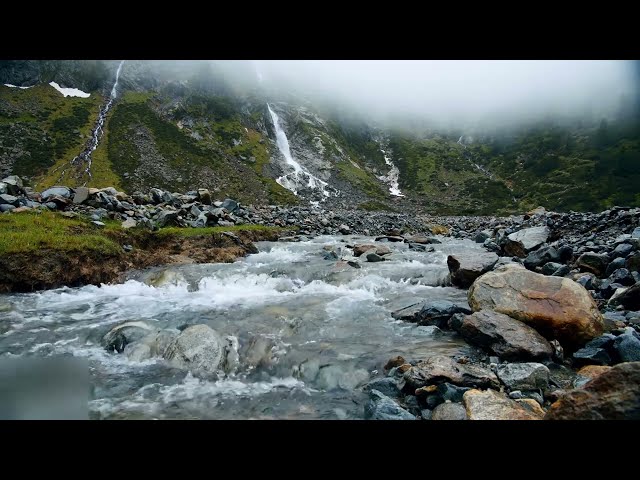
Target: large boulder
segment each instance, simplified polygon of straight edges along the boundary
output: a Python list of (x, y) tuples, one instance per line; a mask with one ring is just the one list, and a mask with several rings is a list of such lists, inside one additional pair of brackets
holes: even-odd
[(430, 385), (438, 385), (446, 382), (454, 385), (462, 386), (486, 388), (490, 387), (499, 388), (499, 383), (495, 374), (489, 370), (478, 365), (458, 363), (450, 357), (437, 355), (420, 362), (416, 365), (411, 367), (404, 373), (403, 378), (410, 389), (416, 389)]
[(416, 417), (402, 408), (392, 399), (386, 396), (377, 390), (373, 389), (369, 393), (369, 399), (364, 408), (364, 418), (372, 420), (416, 420)]
[(8, 194), (15, 195), (20, 195), (23, 191), (23, 183), (21, 179), (17, 175), (13, 175), (2, 179), (2, 183), (6, 186), (4, 188)]
[(176, 225), (178, 221), (178, 211), (164, 210), (159, 213), (157, 218), (156, 223), (159, 228), (172, 225)]
[(579, 389), (573, 390), (562, 396), (551, 405), (544, 419), (555, 420), (580, 420), (595, 419), (616, 420), (631, 419), (640, 420), (640, 362), (629, 362), (620, 364), (602, 373)]
[(202, 373), (208, 375), (217, 373), (222, 368), (225, 343), (216, 331), (203, 324), (199, 324), (190, 326), (183, 330), (171, 343), (166, 349), (163, 356), (167, 360), (175, 367), (189, 370), (196, 374)]
[(477, 389), (473, 389), (466, 392), (463, 396), (463, 403), (465, 407), (467, 415), (470, 420), (538, 420), (542, 418), (540, 414), (537, 414), (525, 408), (515, 401), (498, 392), (491, 390), (482, 391)]
[(542, 227), (537, 227), (527, 228), (511, 234), (507, 236), (503, 247), (506, 254), (523, 258), (526, 257), (529, 252), (536, 249), (546, 242), (549, 236), (550, 232), (548, 227), (544, 226)]
[(546, 276), (532, 272), (517, 264), (507, 264), (478, 278), (471, 287), (468, 293), (469, 304), (474, 311), (489, 309), (502, 313), (531, 326), (549, 340), (558, 339), (564, 348), (572, 351), (604, 332), (604, 324), (603, 319), (593, 299), (586, 289), (577, 283), (567, 278)]
[(501, 382), (511, 390), (547, 390), (549, 385), (549, 370), (546, 366), (539, 363), (511, 363), (509, 364), (502, 364), (497, 367), (496, 373)]
[(468, 288), (476, 278), (489, 271), (493, 268), (498, 261), (499, 257), (495, 253), (489, 252), (481, 253), (466, 253), (453, 255), (449, 255), (447, 259), (447, 265), (449, 269), (451, 277), (451, 282), (455, 285), (464, 288)]
[(11, 195), (7, 194), (3, 194), (1, 195), (0, 196), (0, 205), (10, 205), (16, 207), (18, 203), (18, 197)]
[(81, 204), (86, 201), (89, 197), (89, 188), (85, 187), (76, 187), (75, 190), (73, 198), (73, 203), (76, 204)]
[(532, 360), (546, 361), (552, 359), (553, 349), (549, 342), (531, 327), (504, 314), (488, 310), (481, 310), (465, 317), (459, 316), (452, 318), (450, 325), (469, 343), (485, 348), (502, 359), (511, 361)]

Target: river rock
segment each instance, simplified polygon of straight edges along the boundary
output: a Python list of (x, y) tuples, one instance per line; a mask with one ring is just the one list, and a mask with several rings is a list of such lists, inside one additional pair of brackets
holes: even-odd
[(508, 398), (502, 394), (493, 390), (482, 391), (477, 389), (473, 389), (466, 392), (463, 397), (463, 403), (466, 410), (467, 416), (470, 420), (538, 420), (542, 418), (540, 414), (532, 413), (517, 402)]
[(529, 269), (532, 270), (539, 266), (545, 265), (549, 262), (557, 262), (560, 260), (560, 256), (558, 252), (554, 247), (550, 246), (545, 246), (533, 251), (528, 254), (524, 261), (524, 266)]
[(14, 205), (6, 204), (0, 204), (0, 211), (1, 213), (10, 212), (16, 210), (16, 208)]
[(207, 375), (214, 374), (221, 368), (223, 362), (224, 342), (216, 331), (203, 324), (189, 326), (185, 329), (173, 340), (164, 353), (163, 357), (171, 363), (174, 367), (191, 370), (193, 374), (202, 373)]
[(549, 236), (550, 232), (547, 226), (538, 227), (526, 228), (507, 236), (503, 249), (507, 255), (520, 257), (522, 258), (526, 257), (529, 252), (536, 249), (546, 242)]
[(422, 236), (418, 235), (408, 236), (405, 235), (404, 238), (406, 243), (423, 244), (421, 245), (434, 244), (441, 244), (442, 242), (435, 237), (427, 236)]
[(143, 338), (153, 331), (153, 327), (146, 323), (141, 321), (132, 321), (120, 324), (112, 328), (102, 339), (102, 346), (108, 351), (117, 351), (119, 354), (123, 352), (127, 344), (135, 342)]
[(419, 325), (434, 325), (440, 328), (447, 328), (449, 319), (455, 314), (459, 313), (468, 314), (473, 313), (465, 306), (459, 305), (447, 300), (437, 300), (426, 302), (421, 308), (416, 317), (416, 320)]
[(489, 309), (505, 314), (531, 326), (548, 339), (558, 339), (565, 349), (574, 349), (603, 333), (604, 325), (602, 317), (593, 299), (584, 287), (567, 278), (546, 276), (532, 272), (517, 264), (507, 264), (478, 278), (471, 287), (468, 294), (469, 304), (474, 311)]
[(478, 277), (492, 269), (498, 261), (499, 257), (495, 253), (488, 252), (484, 253), (466, 253), (453, 255), (449, 255), (447, 259), (447, 265), (449, 269), (452, 283), (457, 286), (464, 288), (468, 288)]
[(625, 260), (624, 267), (633, 272), (639, 272), (640, 270), (640, 252), (636, 252), (631, 255), (628, 256)]
[(566, 268), (566, 273), (569, 273), (570, 269), (569, 267), (559, 263), (553, 262), (546, 262), (542, 268), (541, 272), (542, 274), (550, 276), (555, 274), (558, 270), (562, 268)]
[(140, 342), (134, 342), (126, 345), (123, 352), (127, 359), (131, 361), (141, 362), (152, 358), (151, 350), (148, 344)]
[(381, 378), (375, 379), (366, 384), (363, 388), (364, 391), (369, 391), (374, 389), (389, 397), (396, 398), (400, 396), (400, 389), (397, 382), (394, 378), (388, 377)]
[(602, 373), (579, 389), (573, 390), (562, 396), (551, 405), (544, 419), (555, 420), (589, 420), (593, 419), (602, 420), (623, 420), (640, 419), (640, 362), (629, 362), (619, 364), (607, 371)]
[(498, 365), (496, 372), (501, 382), (511, 390), (547, 390), (549, 383), (549, 370), (545, 365), (538, 363), (511, 363)]
[(621, 289), (614, 294), (609, 300), (609, 304), (614, 305), (622, 305), (626, 309), (635, 311), (640, 310), (640, 282), (637, 282), (632, 286), (625, 289)]
[(635, 280), (633, 276), (629, 270), (625, 268), (620, 268), (611, 273), (611, 274), (608, 278), (609, 281), (616, 284), (624, 286), (630, 286), (634, 284)]
[(590, 272), (599, 277), (603, 276), (609, 263), (609, 258), (607, 255), (590, 252), (586, 252), (580, 256), (576, 262), (576, 266), (582, 271)]
[(356, 258), (367, 252), (372, 250), (378, 255), (383, 255), (390, 254), (391, 250), (387, 246), (383, 245), (363, 244), (356, 244), (353, 248), (353, 254)]
[(640, 361), (640, 336), (632, 327), (627, 327), (624, 333), (618, 336), (613, 342), (613, 349), (618, 359), (623, 362), (636, 362)]
[(577, 366), (586, 365), (608, 365), (612, 363), (610, 356), (605, 348), (590, 346), (587, 345), (573, 353), (574, 364)]
[(443, 403), (437, 406), (436, 406), (432, 413), (431, 420), (468, 420), (467, 415), (464, 406), (458, 403)]
[(374, 252), (368, 252), (370, 253), (366, 253), (366, 258), (368, 262), (378, 262), (385, 261), (385, 258), (379, 255)]
[(498, 388), (499, 384), (498, 380), (495, 374), (489, 370), (478, 365), (457, 363), (452, 358), (441, 355), (437, 355), (420, 362), (416, 365), (411, 367), (404, 373), (403, 377), (409, 388), (414, 390), (429, 385), (438, 385), (447, 382), (457, 386), (479, 387), (483, 388), (490, 387)]
[(450, 322), (453, 329), (457, 331), (467, 342), (487, 349), (501, 358), (510, 361), (533, 360), (546, 361), (550, 360), (553, 354), (553, 349), (549, 342), (531, 327), (504, 314), (488, 310), (482, 310), (465, 317), (458, 316)]
[(384, 236), (379, 236), (375, 238), (376, 242), (380, 241), (399, 242), (404, 242), (405, 238), (400, 236), (382, 235)]
[(392, 399), (386, 396), (377, 390), (374, 389), (369, 392), (369, 399), (364, 408), (364, 418), (372, 420), (416, 420), (416, 417), (402, 408)]
[(617, 245), (615, 249), (611, 252), (611, 257), (614, 258), (620, 258), (618, 257), (626, 258), (633, 250), (633, 246), (629, 244), (625, 243), (620, 243), (622, 244)]

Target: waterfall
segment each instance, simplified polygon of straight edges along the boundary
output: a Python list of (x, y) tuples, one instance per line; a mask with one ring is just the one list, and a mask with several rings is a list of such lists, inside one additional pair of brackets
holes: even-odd
[(85, 186), (92, 177), (91, 171), (92, 161), (91, 155), (98, 145), (103, 133), (103, 129), (107, 114), (117, 96), (117, 86), (122, 68), (125, 61), (123, 59), (119, 65), (116, 72), (115, 81), (111, 91), (109, 99), (105, 105), (101, 108), (96, 125), (93, 130), (91, 138), (86, 147), (82, 152), (71, 161), (71, 165), (79, 165), (82, 161), (86, 166), (84, 171), (88, 176), (88, 180), (84, 182), (83, 186)]
[(391, 160), (384, 149), (380, 148), (380, 150), (382, 153), (386, 164), (391, 168), (387, 175), (383, 175), (378, 178), (388, 184), (389, 188), (389, 191), (392, 196), (404, 197), (405, 195), (400, 191), (399, 186), (399, 170)]
[(292, 171), (276, 179), (278, 184), (298, 195), (299, 189), (308, 188), (321, 192), (323, 199), (331, 195), (327, 189), (328, 183), (318, 178), (303, 168), (293, 157), (291, 153), (289, 143), (286, 134), (280, 125), (278, 116), (267, 103), (268, 110), (274, 125), (277, 147), (284, 157), (288, 169)]

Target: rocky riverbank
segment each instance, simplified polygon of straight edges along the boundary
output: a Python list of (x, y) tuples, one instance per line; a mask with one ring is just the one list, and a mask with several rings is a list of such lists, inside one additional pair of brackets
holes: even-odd
[[(362, 387), (371, 395), (364, 411), (366, 419), (601, 419), (640, 418), (640, 208), (615, 207), (600, 213), (548, 212), (541, 208), (522, 215), (506, 217), (438, 217), (409, 214), (330, 209), (330, 205), (291, 207), (241, 205), (232, 199), (215, 200), (206, 189), (180, 194), (158, 190), (128, 195), (111, 188), (99, 189), (55, 187), (39, 193), (25, 187), (17, 176), (0, 182), (0, 220), (36, 212), (58, 212), (56, 218), (82, 219), (83, 224), (74, 226), (81, 235), (88, 227), (120, 245), (113, 257), (91, 253), (80, 257), (76, 249), (57, 256), (46, 250), (2, 255), (0, 284), (5, 292), (115, 281), (128, 269), (174, 262), (205, 262), (228, 261), (256, 250), (250, 242), (265, 238), (300, 242), (320, 235), (370, 235), (376, 239), (363, 243), (345, 241), (344, 249), (325, 248), (324, 258), (341, 268), (361, 268), (364, 263), (385, 262), (394, 255), (394, 245), (406, 245), (409, 251), (428, 252), (448, 237), (472, 240), (483, 247), (477, 251), (447, 256), (449, 275), (443, 283), (467, 291), (467, 303), (435, 300), (408, 303), (392, 313), (396, 320), (420, 324), (438, 334), (462, 337), (471, 347), (472, 355), (450, 356), (437, 354), (420, 358), (391, 358), (379, 375)], [(235, 341), (205, 330), (168, 331), (159, 336), (143, 325), (119, 326), (104, 345), (137, 361), (159, 355), (181, 368), (197, 363), (203, 372), (232, 371), (236, 362)], [(199, 358), (199, 337), (214, 345), (212, 357)], [(268, 230), (230, 232), (243, 227), (260, 227)], [(43, 262), (44, 267), (35, 267), (34, 259)], [(267, 229), (290, 227), (288, 232)]]

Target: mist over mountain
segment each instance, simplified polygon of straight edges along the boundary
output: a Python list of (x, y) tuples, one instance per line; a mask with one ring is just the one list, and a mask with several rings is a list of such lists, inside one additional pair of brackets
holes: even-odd
[[(0, 61), (0, 83), (12, 86), (0, 86), (0, 174), (18, 173), (40, 186), (64, 183), (141, 190), (159, 186), (172, 191), (205, 187), (242, 200), (263, 203), (329, 202), (377, 209), (416, 208), (433, 212), (462, 213), (512, 212), (542, 204), (550, 208), (586, 210), (617, 204), (640, 204), (637, 186), (640, 176), (640, 75), (637, 61), (490, 61), (318, 60), (158, 61), (125, 60), (119, 80), (117, 96), (108, 112), (101, 114), (111, 94), (119, 61), (26, 61)], [(49, 83), (90, 93), (88, 98), (63, 97)], [(95, 151), (86, 149), (102, 114), (105, 124)]]

